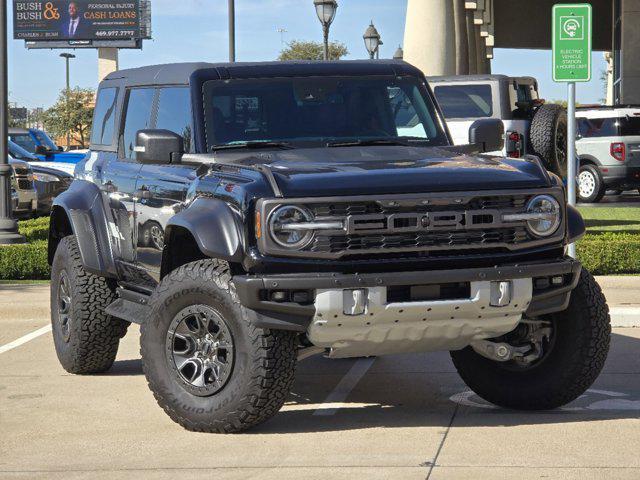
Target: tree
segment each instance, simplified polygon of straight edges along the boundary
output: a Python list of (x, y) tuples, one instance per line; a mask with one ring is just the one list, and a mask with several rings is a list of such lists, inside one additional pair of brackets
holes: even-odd
[[(287, 44), (287, 48), (280, 52), (278, 60), (282, 61), (291, 60), (322, 60), (324, 53), (324, 46), (322, 42), (294, 40)], [(345, 45), (340, 42), (330, 42), (329, 47), (329, 58), (332, 60), (339, 60), (350, 53)]]
[(62, 90), (56, 103), (49, 109), (44, 112), (42, 120), (45, 128), (49, 134), (56, 138), (66, 136), (68, 132), (83, 148), (87, 146), (90, 135), (95, 99), (95, 92), (91, 89), (84, 89), (77, 87), (69, 91), (68, 100), (66, 88)]

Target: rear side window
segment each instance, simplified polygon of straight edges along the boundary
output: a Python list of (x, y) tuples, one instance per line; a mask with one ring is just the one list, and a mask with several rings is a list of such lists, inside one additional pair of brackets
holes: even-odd
[(136, 135), (139, 130), (149, 129), (151, 126), (152, 114), (155, 92), (155, 88), (140, 88), (130, 90), (128, 97), (124, 127), (121, 137), (121, 158), (130, 159), (135, 159), (135, 154), (134, 150), (136, 139)]
[(106, 88), (101, 90), (98, 94), (95, 110), (91, 138), (91, 143), (95, 145), (111, 145), (115, 126), (115, 114), (117, 95), (117, 88)]
[(640, 136), (640, 117), (627, 117), (625, 118), (621, 118), (619, 123), (620, 135), (623, 136)]
[(165, 129), (173, 132), (183, 137), (185, 153), (193, 153), (193, 142), (192, 113), (190, 101), (190, 93), (188, 88), (180, 87), (171, 87), (159, 89), (158, 109), (156, 125), (156, 129)]
[(493, 103), (491, 85), (451, 85), (449, 86), (435, 86), (434, 93), (438, 102), (441, 107), (446, 118), (474, 118), (491, 117), (493, 114)]
[(35, 153), (36, 147), (36, 143), (33, 137), (28, 133), (22, 134), (9, 134), (9, 140), (10, 140), (18, 145), (27, 151), (31, 153)]
[(618, 118), (578, 118), (578, 127), (580, 135), (584, 138), (605, 137), (618, 136)]

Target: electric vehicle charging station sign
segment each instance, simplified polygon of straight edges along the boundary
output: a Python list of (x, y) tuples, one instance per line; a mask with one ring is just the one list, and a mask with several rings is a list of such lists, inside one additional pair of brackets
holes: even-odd
[(553, 17), (552, 21), (553, 35), (552, 39), (553, 65), (553, 80), (557, 82), (587, 82), (591, 80), (592, 26), (592, 8), (590, 4), (558, 4), (553, 7)]

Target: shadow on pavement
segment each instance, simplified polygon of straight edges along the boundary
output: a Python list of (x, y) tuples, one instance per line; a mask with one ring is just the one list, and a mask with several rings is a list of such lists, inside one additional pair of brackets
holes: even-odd
[[(489, 404), (470, 392), (455, 372), (446, 353), (441, 353), (380, 357), (331, 415), (318, 415), (319, 409), (331, 408), (323, 403), (357, 359), (332, 360), (319, 356), (309, 358), (299, 365), (295, 383), (284, 409), (269, 421), (245, 434), (275, 434), (344, 431), (359, 429), (425, 427), (448, 427), (453, 417), (466, 426), (477, 427), (536, 425), (603, 421), (625, 418), (640, 419), (640, 339), (625, 335), (613, 334), (611, 350), (602, 375), (587, 393), (567, 406), (555, 410), (526, 412), (503, 409)], [(141, 359), (117, 361), (106, 376), (143, 375)]]

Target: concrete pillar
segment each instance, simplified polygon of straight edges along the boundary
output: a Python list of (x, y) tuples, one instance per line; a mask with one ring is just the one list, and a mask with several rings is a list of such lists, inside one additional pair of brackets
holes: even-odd
[(425, 75), (454, 75), (456, 71), (456, 40), (453, 2), (449, 0), (408, 0), (404, 44), (404, 59), (422, 70)]
[(474, 30), (474, 34), (476, 45), (476, 56), (477, 74), (486, 74), (490, 73), (490, 66), (489, 61), (487, 57), (486, 47), (484, 39), (481, 35), (479, 26), (475, 26)]
[(456, 59), (456, 75), (465, 75), (469, 74), (469, 51), (466, 14), (465, 0), (453, 0), (454, 9), (453, 10), (455, 25), (455, 37)]
[(622, 0), (621, 23), (621, 50), (620, 54), (621, 66), (621, 77), (622, 81), (620, 102), (624, 104), (640, 104), (640, 56), (638, 53), (638, 47), (640, 44), (640, 0)]
[(467, 40), (468, 42), (468, 52), (469, 74), (478, 74), (477, 55), (477, 48), (475, 32), (474, 17), (474, 12), (471, 10), (467, 10), (466, 15)]
[(613, 60), (613, 56), (611, 52), (604, 52), (604, 58), (607, 63), (606, 76), (606, 90), (605, 105), (614, 105), (614, 77)]
[(109, 74), (118, 70), (118, 48), (98, 48), (98, 82), (100, 82)]

